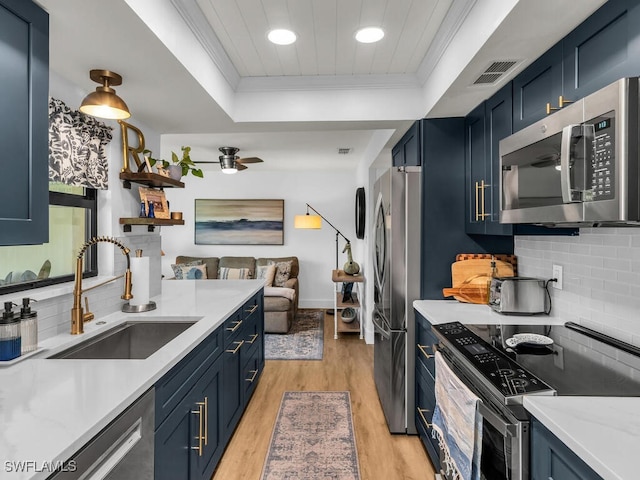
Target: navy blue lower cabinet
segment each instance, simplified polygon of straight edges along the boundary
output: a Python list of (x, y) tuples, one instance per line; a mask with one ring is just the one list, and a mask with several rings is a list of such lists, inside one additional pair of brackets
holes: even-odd
[(531, 480), (602, 480), (601, 476), (596, 473), (581, 459), (536, 419), (533, 417), (531, 432)]
[(224, 393), (222, 396), (222, 412), (221, 412), (223, 432), (223, 438), (228, 440), (231, 436), (243, 412), (244, 407), (243, 398), (243, 394), (244, 386), (242, 357), (241, 351), (244, 340), (236, 340), (227, 346), (225, 352), (222, 354), (223, 364), (222, 388)]
[(431, 325), (423, 316), (416, 312), (416, 346), (415, 399), (416, 403), (415, 422), (418, 434), (432, 462), (438, 472), (440, 463), (439, 456), (439, 449), (437, 440), (432, 437), (433, 430), (431, 424), (436, 402), (435, 397), (435, 346), (437, 339), (431, 331)]

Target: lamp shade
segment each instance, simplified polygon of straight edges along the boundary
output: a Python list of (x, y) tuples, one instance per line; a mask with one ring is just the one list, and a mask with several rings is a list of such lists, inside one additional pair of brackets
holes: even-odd
[(115, 90), (110, 87), (122, 84), (122, 77), (117, 73), (106, 70), (90, 70), (90, 78), (94, 81), (103, 85), (98, 87), (97, 86), (96, 90), (85, 97), (79, 109), (82, 112), (97, 117), (111, 119), (125, 119), (131, 116), (127, 105), (121, 98), (117, 96)]
[(97, 117), (111, 119), (125, 119), (130, 117), (131, 115), (125, 102), (114, 93), (103, 91), (99, 91), (104, 87), (98, 87), (95, 91), (86, 96), (80, 107), (81, 112)]
[(321, 229), (321, 217), (317, 215), (304, 214), (306, 215), (296, 215), (294, 218), (294, 228), (299, 229)]

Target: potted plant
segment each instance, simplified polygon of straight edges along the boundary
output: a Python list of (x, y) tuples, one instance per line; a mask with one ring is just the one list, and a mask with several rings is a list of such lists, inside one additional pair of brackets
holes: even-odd
[(170, 177), (176, 180), (180, 180), (181, 177), (187, 175), (190, 171), (195, 177), (203, 178), (203, 174), (202, 170), (195, 167), (195, 163), (191, 160), (190, 155), (191, 147), (187, 146), (181, 147), (182, 153), (182, 159), (175, 152), (171, 151), (171, 162), (163, 159), (156, 159), (151, 156), (152, 152), (149, 150), (144, 149), (143, 154), (148, 157), (151, 165), (155, 165), (161, 174), (160, 169), (164, 169), (168, 171)]

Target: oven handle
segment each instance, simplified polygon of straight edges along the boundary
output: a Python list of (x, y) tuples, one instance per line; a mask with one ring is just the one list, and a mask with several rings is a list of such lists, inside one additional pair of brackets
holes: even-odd
[(517, 426), (507, 421), (502, 418), (492, 410), (490, 409), (480, 400), (478, 404), (478, 411), (482, 416), (484, 421), (488, 421), (501, 435), (513, 437), (517, 436), (518, 432)]

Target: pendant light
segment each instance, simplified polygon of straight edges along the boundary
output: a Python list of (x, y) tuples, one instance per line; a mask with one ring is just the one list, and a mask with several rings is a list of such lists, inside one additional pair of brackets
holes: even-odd
[(81, 112), (97, 117), (111, 119), (125, 119), (130, 117), (131, 115), (126, 104), (121, 98), (117, 96), (112, 86), (117, 86), (122, 84), (122, 77), (117, 73), (106, 70), (95, 69), (90, 71), (90, 78), (94, 81), (101, 84), (96, 90), (85, 97), (80, 107)]

